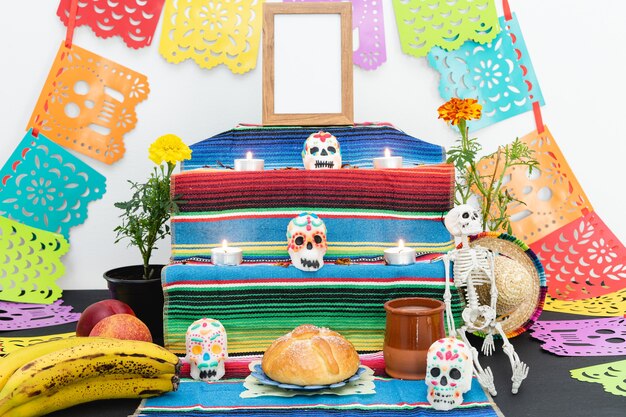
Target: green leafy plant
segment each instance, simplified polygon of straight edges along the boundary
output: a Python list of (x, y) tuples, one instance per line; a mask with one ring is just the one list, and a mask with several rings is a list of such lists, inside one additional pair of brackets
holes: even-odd
[(191, 150), (176, 135), (165, 135), (156, 140), (150, 147), (149, 158), (157, 165), (145, 183), (129, 181), (132, 197), (127, 201), (114, 203), (115, 207), (122, 210), (120, 217), (122, 223), (115, 228), (116, 236), (115, 244), (125, 239), (129, 239), (129, 246), (137, 246), (143, 261), (143, 279), (151, 279), (153, 271), (150, 267), (150, 259), (157, 242), (170, 234), (170, 228), (167, 223), (172, 213), (178, 212), (177, 198), (171, 198), (170, 181), (177, 162), (190, 158)]
[(492, 231), (503, 230), (511, 234), (510, 217), (507, 210), (511, 203), (526, 204), (508, 193), (505, 186), (506, 173), (514, 166), (526, 166), (530, 172), (538, 166), (538, 162), (534, 157), (534, 151), (517, 138), (511, 143), (503, 146), (499, 146), (496, 152), (483, 157), (482, 161), (493, 160), (493, 171), (486, 172), (478, 170), (479, 157), (482, 147), (477, 138), (469, 136), (468, 120), (480, 119), (482, 107), (473, 99), (463, 99), (453, 98), (438, 109), (440, 118), (457, 126), (461, 136), (448, 151), (447, 162), (454, 164), (456, 172), (455, 204), (465, 204), (475, 198), (480, 206), (483, 228)]

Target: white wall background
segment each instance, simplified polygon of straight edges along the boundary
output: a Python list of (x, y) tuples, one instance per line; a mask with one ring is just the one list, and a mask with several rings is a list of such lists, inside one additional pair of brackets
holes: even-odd
[[(510, 0), (511, 7), (517, 14), (546, 102), (542, 110), (543, 116), (597, 212), (622, 242), (626, 243), (624, 167), (626, 152), (626, 89), (624, 81), (626, 29), (622, 18), (626, 13), (626, 3), (618, 0), (606, 0), (593, 5), (585, 0)], [(147, 158), (147, 148), (154, 139), (165, 133), (175, 133), (191, 144), (230, 128), (240, 122), (261, 123), (261, 65), (245, 75), (233, 75), (224, 66), (204, 71), (189, 60), (177, 66), (167, 63), (158, 53), (160, 24), (152, 46), (138, 50), (127, 48), (120, 38), (99, 39), (86, 27), (76, 29), (74, 40), (76, 44), (148, 76), (151, 91), (148, 99), (137, 106), (138, 124), (125, 138), (126, 153), (124, 158), (111, 166), (77, 155), (107, 177), (107, 191), (104, 198), (90, 204), (87, 222), (71, 230), (71, 250), (63, 259), (67, 273), (58, 281), (63, 289), (106, 288), (102, 273), (114, 267), (140, 263), (140, 255), (122, 244), (114, 244), (113, 228), (117, 225), (117, 212), (112, 203), (128, 198), (127, 179), (143, 180), (153, 165)], [(65, 35), (65, 28), (56, 16), (58, 1), (22, 0), (1, 3), (0, 11), (0, 165), (4, 163), (21, 139), (60, 43)], [(391, 0), (384, 0), (385, 28), (388, 62), (372, 73), (354, 67), (355, 121), (389, 121), (411, 135), (449, 147), (457, 136), (437, 118), (436, 108), (443, 102), (437, 91), (439, 76), (425, 61), (401, 54)], [(535, 130), (533, 114), (526, 113), (477, 132), (487, 151)], [(170, 241), (162, 243), (153, 261), (167, 262)]]

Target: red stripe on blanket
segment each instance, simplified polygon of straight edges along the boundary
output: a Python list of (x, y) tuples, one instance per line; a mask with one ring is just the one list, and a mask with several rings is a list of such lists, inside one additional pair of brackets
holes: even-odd
[[(262, 356), (260, 355), (255, 355), (253, 356), (241, 356), (229, 357), (225, 363), (225, 370), (226, 372), (225, 379), (232, 378), (245, 378), (250, 374), (249, 365), (251, 362), (261, 360)], [(384, 358), (382, 352), (377, 352), (373, 353), (359, 354), (360, 358), (361, 364), (367, 366), (373, 370), (375, 375), (386, 375), (384, 370), (385, 366)], [(187, 363), (183, 363), (181, 370), (181, 377), (186, 378), (190, 378), (190, 365)]]
[[(254, 213), (252, 212), (248, 215), (239, 215), (214, 217), (200, 217), (196, 218), (190, 217), (172, 217), (171, 222), (176, 223), (201, 222), (215, 222), (235, 220), (266, 218), (289, 218), (293, 215), (289, 213), (270, 215), (259, 212)], [(373, 220), (413, 221), (417, 220), (424, 221), (432, 221), (441, 222), (442, 217), (435, 217), (431, 218), (427, 217), (405, 218), (389, 215), (391, 216), (373, 215), (360, 215), (357, 213), (349, 213), (345, 214), (337, 213), (324, 213), (323, 215), (324, 219), (337, 218), (353, 218)]]
[[(441, 212), (449, 210), (453, 206), (454, 169), (451, 164), (439, 164), (399, 170), (283, 170), (256, 172), (224, 171), (188, 171), (172, 176), (172, 194), (184, 202), (179, 205), (182, 212), (219, 211), (239, 209), (271, 209), (293, 207), (375, 209), (393, 210), (403, 212)], [(214, 184), (220, 184), (218, 191)]]

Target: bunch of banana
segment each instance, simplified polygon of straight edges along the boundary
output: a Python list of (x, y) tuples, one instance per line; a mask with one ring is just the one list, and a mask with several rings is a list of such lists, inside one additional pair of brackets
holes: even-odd
[(154, 396), (178, 389), (180, 361), (176, 355), (155, 344), (147, 342), (93, 337), (78, 337), (41, 343), (20, 349), (0, 359), (0, 416), (6, 417), (13, 416), (25, 417), (38, 416), (85, 402), (102, 399), (125, 398), (142, 398)]

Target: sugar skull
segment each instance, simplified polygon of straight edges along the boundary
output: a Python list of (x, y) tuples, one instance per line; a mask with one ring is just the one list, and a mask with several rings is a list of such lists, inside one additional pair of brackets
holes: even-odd
[(190, 365), (190, 374), (193, 379), (207, 381), (216, 381), (222, 378), (225, 373), (225, 360), (228, 356), (227, 351), (227, 337), (225, 329), (218, 320), (203, 318), (192, 323), (188, 328), (186, 335), (186, 355), (185, 359)]
[(452, 235), (456, 237), (475, 235), (482, 232), (481, 217), (477, 209), (468, 204), (464, 204), (455, 207), (445, 216), (444, 221), (445, 226)]
[(310, 135), (305, 142), (302, 153), (303, 163), (306, 170), (325, 169), (337, 169), (341, 168), (342, 162), (340, 147), (338, 139), (329, 133), (322, 131)]
[(293, 266), (303, 271), (317, 271), (324, 265), (323, 256), (325, 255), (327, 248), (326, 227), (323, 221), (316, 215), (312, 213), (302, 213), (290, 221), (287, 230), (288, 250)]
[(427, 399), (434, 409), (444, 411), (453, 409), (463, 402), (463, 394), (471, 389), (473, 369), (471, 351), (465, 343), (453, 337), (447, 337), (438, 340), (431, 345), (427, 353), (427, 365), (425, 381), (428, 387)]

